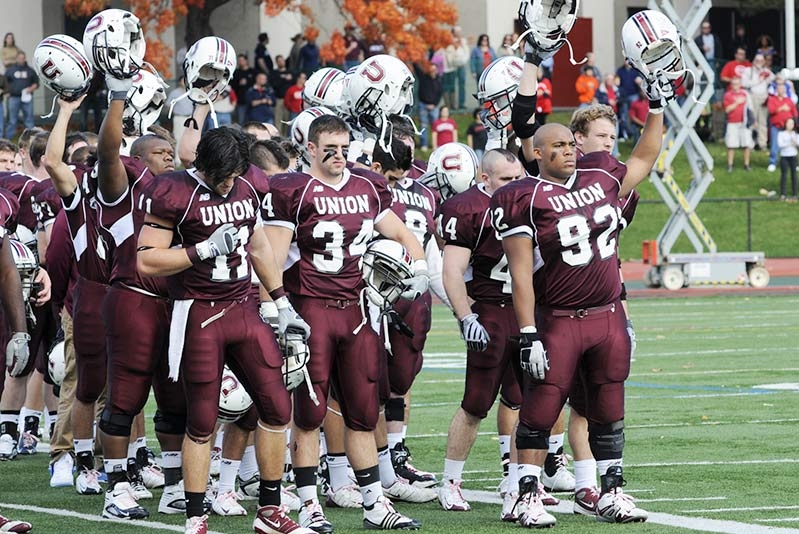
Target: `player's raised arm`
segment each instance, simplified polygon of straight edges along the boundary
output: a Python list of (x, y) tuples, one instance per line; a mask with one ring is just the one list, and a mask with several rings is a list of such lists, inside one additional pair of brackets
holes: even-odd
[(118, 79), (108, 74), (106, 80), (111, 100), (99, 132), (97, 153), (98, 161), (98, 186), (103, 202), (112, 204), (124, 194), (128, 187), (128, 181), (126, 172), (120, 157), (120, 147), (123, 140), (123, 112), (128, 92), (133, 84), (132, 78)]
[(44, 157), (45, 167), (59, 196), (66, 197), (74, 193), (78, 186), (77, 180), (72, 170), (62, 159), (65, 147), (67, 132), (71, 115), (81, 104), (85, 97), (85, 95), (72, 102), (58, 98), (59, 110), (56, 121), (48, 139)]

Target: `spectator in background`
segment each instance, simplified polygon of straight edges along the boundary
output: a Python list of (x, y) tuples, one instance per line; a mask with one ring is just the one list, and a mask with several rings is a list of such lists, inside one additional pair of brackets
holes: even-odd
[[(780, 154), (780, 167), (781, 171), (780, 186), (780, 199), (792, 202), (797, 202), (797, 186), (797, 154), (799, 154), (799, 136), (795, 130), (795, 121), (792, 117), (786, 120), (784, 127), (779, 133), (777, 138)], [(792, 191), (790, 199), (787, 196), (787, 175), (789, 171), (791, 175)]]
[(0, 75), (0, 136), (1, 138), (4, 131), (5, 119), (5, 100), (8, 90), (8, 81), (4, 75)]
[(380, 37), (369, 42), (366, 48), (366, 58), (373, 57), (373, 56), (386, 53), (385, 40), (385, 36), (383, 33)]
[(763, 55), (758, 52), (753, 59), (752, 65), (744, 71), (742, 78), (742, 85), (749, 93), (751, 107), (754, 113), (755, 123), (755, 142), (757, 151), (758, 150), (767, 148), (768, 138), (768, 110), (766, 106), (766, 101), (768, 97), (768, 86), (774, 80), (775, 76), (773, 72), (765, 67), (765, 59)]
[(246, 54), (239, 54), (237, 59), (238, 63), (231, 80), (231, 84), (237, 97), (237, 120), (238, 124), (243, 124), (246, 122), (247, 110), (246, 95), (247, 91), (254, 83), (255, 71), (250, 66)]
[(575, 89), (578, 97), (579, 107), (583, 107), (591, 104), (594, 100), (596, 91), (599, 87), (599, 81), (594, 75), (593, 67), (584, 67), (575, 82)]
[(595, 63), (595, 56), (594, 52), (590, 51), (585, 54), (586, 61), (583, 67), (583, 69), (586, 67), (591, 67), (593, 70), (593, 75), (599, 80), (603, 79), (600, 71)]
[(272, 82), (271, 84), (274, 89), (276, 101), (275, 110), (275, 124), (282, 135), (286, 130), (286, 126), (283, 121), (289, 120), (289, 114), (284, 103), (284, 98), (289, 87), (295, 83), (296, 76), (292, 72), (288, 70), (284, 56), (279, 55), (275, 57), (275, 68), (271, 77)]
[(345, 59), (345, 71), (360, 64), (364, 57), (365, 52), (364, 47), (360, 40), (355, 33), (355, 29), (351, 24), (347, 23), (345, 26), (345, 34), (344, 36), (346, 48)]
[(438, 119), (438, 109), (443, 93), (442, 81), (435, 65), (431, 64), (428, 72), (417, 64), (414, 64), (414, 69), (417, 81), (419, 102), (418, 107), (422, 131), (421, 136), (421, 149), (426, 151), (429, 147), (428, 142), (428, 132), (430, 125)]
[(258, 42), (255, 48), (254, 53), (255, 68), (258, 72), (262, 72), (270, 76), (273, 69), (273, 61), (267, 47), (269, 43), (269, 38), (268, 34), (263, 32), (258, 35)]
[(539, 124), (545, 124), (547, 120), (548, 115), (552, 113), (552, 85), (550, 80), (547, 76), (546, 78), (544, 69), (538, 69), (537, 73), (538, 83), (537, 88), (536, 111), (536, 119)]
[(743, 48), (746, 52), (748, 57), (749, 53), (750, 47), (749, 39), (746, 33), (746, 25), (738, 23), (740, 24), (736, 24), (735, 30), (735, 34), (732, 42), (733, 48), (731, 49), (735, 50), (739, 48)]
[(748, 103), (748, 94), (742, 87), (740, 77), (735, 76), (730, 82), (730, 88), (724, 93), (723, 104), (727, 119), (727, 123), (725, 135), (725, 143), (727, 147), (727, 171), (732, 173), (735, 149), (743, 148), (744, 169), (750, 171), (750, 153), (754, 143), (751, 128), (746, 126), (746, 110)]
[[(179, 143), (186, 128), (186, 121), (193, 115), (193, 103), (187, 97), (176, 102), (172, 110), (172, 135), (176, 142), (176, 147)], [(177, 86), (168, 93), (166, 102), (170, 102), (177, 99), (186, 92), (185, 78), (181, 76), (178, 80)], [(102, 73), (99, 79), (103, 79)]]
[(471, 69), (476, 81), (479, 83), (479, 79), (482, 73), (489, 64), (497, 58), (496, 53), (489, 43), (489, 37), (485, 34), (481, 34), (478, 38), (477, 44), (472, 51), (470, 57)]
[[(612, 74), (607, 74), (597, 90), (595, 97), (598, 103), (608, 105), (618, 114), (618, 94), (619, 90), (616, 81), (616, 76)], [(639, 99), (641, 98), (640, 91), (639, 93)]]
[(712, 33), (712, 27), (709, 21), (705, 20), (701, 26), (700, 34), (693, 40), (715, 72), (717, 73), (723, 57), (724, 58), (721, 40), (716, 34)]
[(764, 59), (770, 57), (774, 60), (777, 55), (777, 51), (774, 45), (773, 39), (769, 35), (763, 34), (758, 37), (757, 42), (757, 46), (756, 53), (764, 55)]
[(255, 84), (247, 91), (245, 99), (247, 104), (247, 120), (264, 123), (274, 124), (274, 112), (275, 96), (274, 91), (271, 87), (267, 85), (268, 79), (266, 73), (258, 72), (255, 77)]
[(500, 57), (517, 55), (515, 51), (510, 48), (514, 43), (513, 34), (505, 34), (503, 37), (502, 43), (497, 52), (497, 56)]
[(286, 90), (284, 98), (284, 103), (285, 107), (288, 112), (288, 120), (293, 120), (303, 109), (303, 98), (302, 94), (305, 83), (307, 80), (305, 73), (300, 73), (297, 77), (296, 83)]
[(310, 36), (309, 34), (305, 45), (300, 49), (299, 62), (299, 70), (308, 76), (319, 68), (320, 52), (315, 40), (315, 36)]
[(639, 140), (641, 131), (647, 119), (649, 112), (649, 103), (643, 90), (639, 90), (639, 98), (630, 105), (629, 115), (632, 131), (632, 140), (634, 146)]
[(33, 107), (33, 92), (39, 87), (39, 79), (36, 73), (27, 63), (25, 53), (19, 50), (14, 64), (7, 68), (5, 75), (8, 83), (8, 91), (10, 96), (8, 100), (8, 120), (5, 137), (11, 140), (16, 133), (20, 110), (22, 113), (25, 128), (34, 128)]
[(432, 123), (432, 147), (437, 148), (447, 143), (458, 142), (458, 134), (457, 123), (450, 116), (450, 109), (445, 105), (439, 109), (439, 118)]
[(742, 48), (737, 48), (735, 54), (734, 59), (725, 64), (722, 69), (719, 77), (721, 82), (729, 89), (733, 78), (742, 78), (744, 75), (747, 68), (751, 67), (752, 64), (747, 60), (746, 54), (746, 50)]
[(631, 137), (631, 127), (628, 114), (628, 111), (631, 104), (638, 99), (639, 91), (641, 80), (638, 73), (625, 61), (616, 71), (616, 75), (618, 79), (619, 93), (618, 99), (619, 103), (618, 108), (618, 116), (622, 119), (619, 123), (619, 139), (625, 140)]
[(108, 106), (108, 95), (103, 74), (99, 70), (95, 70), (87, 95), (80, 107), (79, 126), (82, 131), (89, 131), (89, 113), (93, 113), (93, 131), (97, 132), (101, 124)]
[(5, 34), (2, 52), (2, 59), (5, 70), (12, 66), (13, 66), (20, 51), (15, 42), (15, 36), (11, 31)]
[(437, 66), (438, 73), (442, 75), (442, 85), (443, 83), (443, 74), (446, 69), (446, 56), (445, 51), (442, 47), (434, 52), (429, 53), (429, 61)]
[(304, 44), (304, 39), (302, 35), (298, 33), (291, 39), (293, 43), (289, 54), (288, 65), (289, 68), (296, 76), (299, 72), (300, 52)]
[(797, 119), (797, 108), (795, 103), (787, 94), (787, 85), (784, 83), (776, 83), (776, 94), (768, 96), (766, 103), (769, 115), (769, 128), (770, 149), (768, 171), (773, 173), (776, 169), (777, 158), (779, 151), (777, 141), (778, 132), (783, 129), (788, 119)]
[[(469, 60), (470, 52), (468, 44), (466, 39), (463, 35), (462, 30), (458, 25), (452, 28), (453, 42), (446, 50), (448, 63), (454, 68), (455, 76), (455, 80), (458, 92), (457, 110), (465, 110), (466, 84), (466, 66)], [(455, 105), (454, 98), (451, 105)]]
[(479, 161), (481, 161), (485, 152), (485, 148), (487, 143), (487, 132), (480, 118), (482, 113), (482, 108), (476, 108), (473, 112), (473, 121), (469, 126), (467, 130), (467, 142), (466, 144), (472, 148), (477, 156)]
[(768, 91), (769, 95), (773, 95), (777, 94), (777, 86), (781, 84), (785, 86), (785, 94), (796, 104), (798, 100), (796, 92), (794, 90), (793, 82), (790, 80), (786, 80), (781, 74), (777, 74), (773, 82), (769, 84)]

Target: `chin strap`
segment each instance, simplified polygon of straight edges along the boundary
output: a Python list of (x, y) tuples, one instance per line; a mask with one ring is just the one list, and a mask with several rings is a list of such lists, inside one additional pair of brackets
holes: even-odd
[(168, 118), (172, 118), (173, 110), (176, 103), (187, 98), (197, 104), (207, 104), (210, 109), (210, 116), (213, 124), (213, 128), (217, 128), (218, 124), (217, 117), (213, 103), (213, 99), (209, 98), (204, 92), (192, 89), (176, 98), (171, 101), (168, 113)]
[(58, 100), (58, 95), (57, 95), (53, 97), (51, 108), (49, 113), (40, 117), (43, 119), (47, 119), (53, 117), (55, 113), (55, 109), (57, 98)]
[[(574, 51), (573, 47), (569, 40), (564, 35), (555, 40), (552, 46), (557, 47), (562, 40), (569, 50), (570, 57), (569, 59), (571, 64), (576, 66), (584, 63), (588, 61), (588, 58), (584, 56), (579, 62), (575, 60)], [(514, 52), (519, 49), (525, 37), (529, 34), (534, 33), (539, 33), (534, 28), (529, 28), (521, 34), (514, 44), (506, 47), (510, 49)]]

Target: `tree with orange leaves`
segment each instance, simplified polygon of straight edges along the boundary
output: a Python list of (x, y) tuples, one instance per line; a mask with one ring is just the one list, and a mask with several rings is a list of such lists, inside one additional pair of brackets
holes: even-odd
[[(457, 22), (457, 10), (450, 0), (332, 0), (346, 22), (360, 29), (364, 39), (368, 41), (381, 41), (402, 60), (409, 62), (426, 62), (428, 50), (444, 47), (452, 42), (449, 27)], [(174, 50), (164, 44), (159, 37), (181, 17), (186, 17), (186, 42), (191, 43), (214, 32), (210, 25), (211, 13), (231, 0), (126, 0), (130, 9), (140, 20), (147, 42), (146, 59), (161, 72), (170, 75)], [(275, 16), (286, 10), (296, 12), (301, 15), (306, 26), (306, 34), (319, 34), (319, 24), (311, 7), (305, 1), (287, 0), (264, 0), (266, 15)], [(330, 40), (321, 46), (320, 55), (323, 60), (335, 64), (343, 64), (346, 48), (343, 32), (335, 28), (331, 33)], [(65, 12), (72, 16), (91, 16), (107, 7), (107, 0), (65, 0)]]

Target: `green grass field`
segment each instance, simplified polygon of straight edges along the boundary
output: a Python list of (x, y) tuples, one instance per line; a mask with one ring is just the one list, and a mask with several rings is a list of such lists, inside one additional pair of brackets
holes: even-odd
[[(799, 431), (799, 366), (796, 359), (797, 308), (799, 296), (748, 296), (738, 294), (721, 297), (630, 300), (638, 336), (638, 348), (627, 389), (625, 476), (629, 481), (627, 489), (652, 516), (646, 524), (619, 526), (599, 524), (589, 518), (557, 512), (558, 532), (575, 533), (625, 531), (642, 533), (717, 532), (756, 534), (771, 526), (799, 534), (799, 510), (794, 492), (799, 464), (796, 442)], [(73, 490), (49, 488), (46, 454), (0, 463), (0, 513), (33, 521), (37, 533), (123, 534), (182, 530), (183, 517), (155, 515), (152, 520), (137, 524), (116, 524), (99, 519), (103, 497), (78, 496)], [(447, 428), (462, 394), (465, 351), (453, 318), (439, 305), (427, 346), (425, 366), (413, 389), (413, 409), (408, 439), (417, 467), (441, 473)], [(423, 531), (430, 533), (507, 532), (520, 527), (499, 522), (499, 505), (474, 501), (472, 513), (443, 513), (436, 504), (400, 505), (401, 510), (423, 521)], [(485, 421), (466, 467), (466, 489), (493, 492), (501, 477), (493, 411)], [(338, 533), (361, 532), (361, 514), (356, 511), (329, 510), (329, 516)], [(252, 502), (248, 518), (210, 518), (211, 530), (222, 533), (251, 532)], [(563, 495), (562, 510), (570, 511), (570, 495)], [(154, 511), (157, 499), (144, 504)]]

